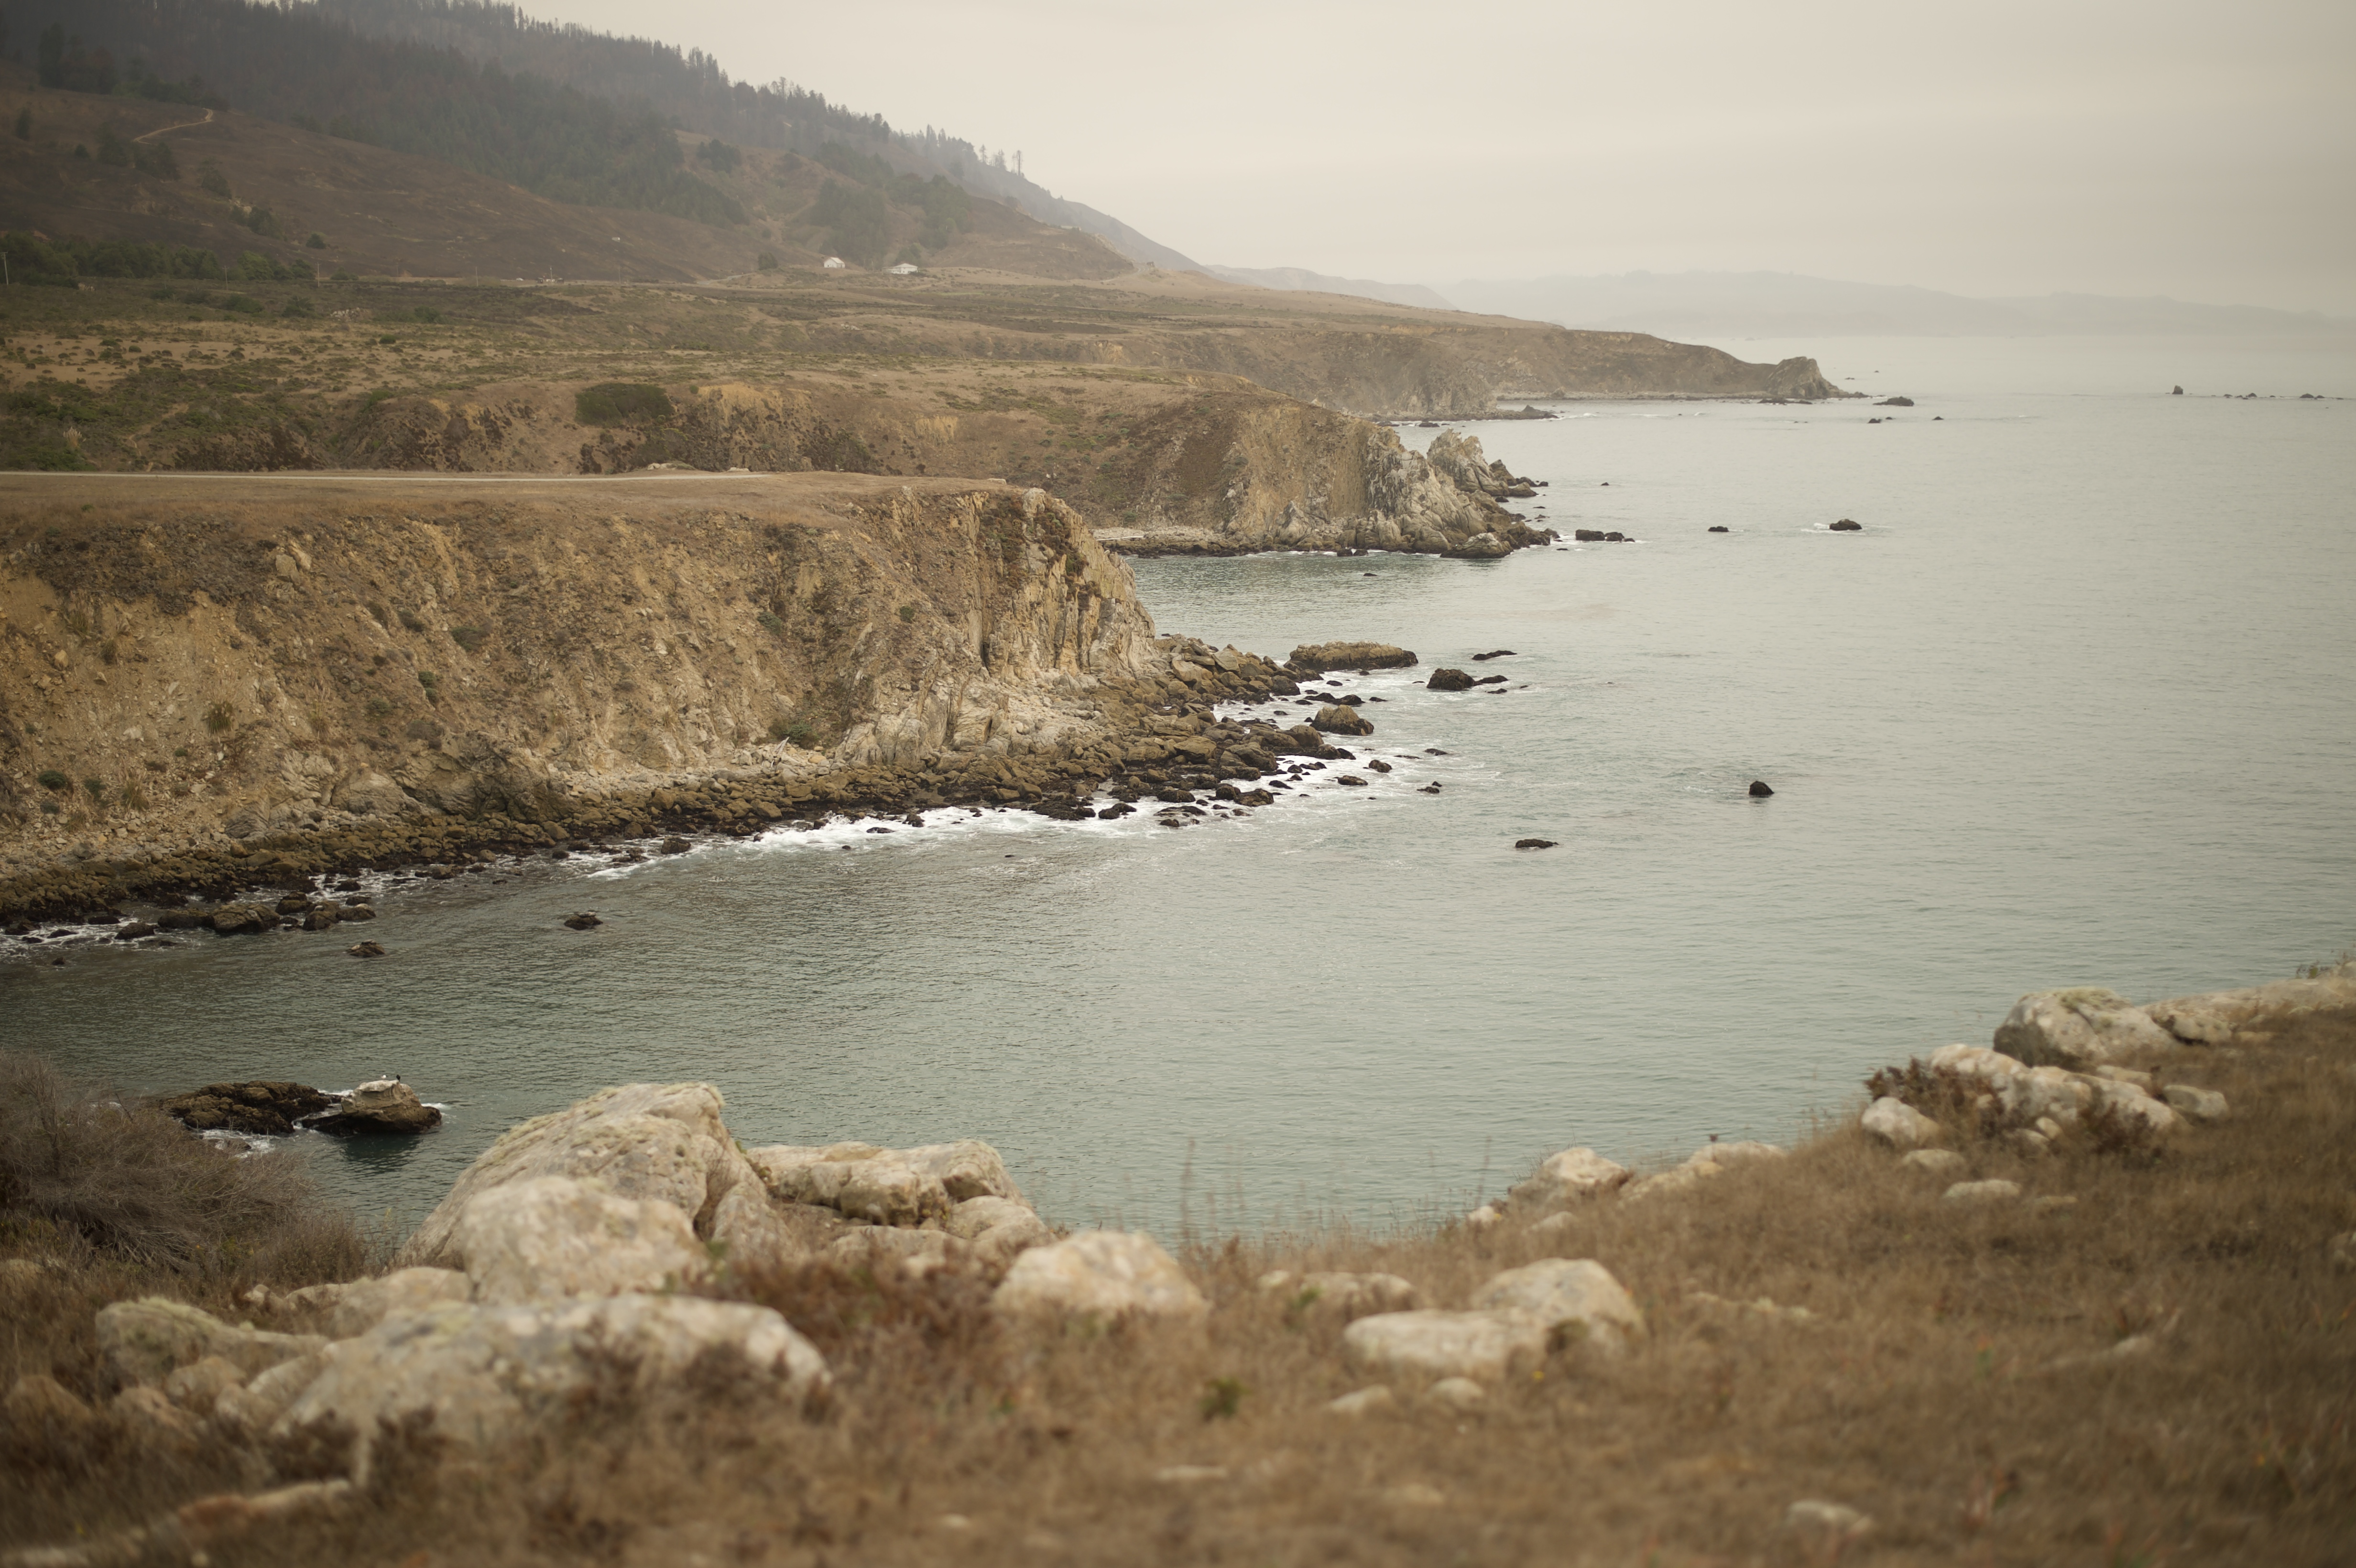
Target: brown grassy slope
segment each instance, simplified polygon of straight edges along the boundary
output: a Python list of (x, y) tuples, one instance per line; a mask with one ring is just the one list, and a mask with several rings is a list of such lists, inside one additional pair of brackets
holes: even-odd
[[(2006, 1176), (2072, 1207), (1961, 1209), (1844, 1125), (1783, 1161), (1645, 1204), (1599, 1203), (1547, 1241), (1517, 1228), (1371, 1238), (1346, 1230), (1199, 1244), (1187, 1256), (1215, 1310), (1200, 1342), (1118, 1333), (1033, 1344), (1001, 1337), (983, 1308), (985, 1281), (880, 1282), (814, 1269), (745, 1284), (819, 1340), (839, 1375), (834, 1411), (820, 1421), (748, 1403), (723, 1380), (680, 1388), (648, 1406), (585, 1401), (568, 1425), (469, 1471), (394, 1473), (346, 1520), (211, 1548), (214, 1563), (2341, 1563), (2356, 1526), (2356, 1279), (2327, 1264), (2326, 1240), (2356, 1222), (2356, 1012), (2305, 1019), (2243, 1054), (2188, 1051), (2164, 1075), (2224, 1090), (2236, 1115), (2141, 1158), (2077, 1150), (2034, 1161), (1976, 1147), (1970, 1176)], [(1627, 1283), (1650, 1315), (1650, 1337), (1620, 1361), (1568, 1344), (1533, 1374), (1463, 1411), (1403, 1391), (1396, 1413), (1346, 1420), (1323, 1405), (1361, 1382), (1341, 1362), (1336, 1325), (1255, 1283), (1269, 1267), (1390, 1269), (1449, 1306), (1497, 1269), (1549, 1254), (1598, 1257)], [(29, 1452), (0, 1474), (0, 1516), (12, 1543), (103, 1527), (220, 1483), (202, 1461)], [(1846, 1551), (1778, 1529), (1788, 1504), (1806, 1498), (1859, 1508), (1877, 1522)], [(6, 1374), (71, 1341), (88, 1294), (20, 1317)], [(1704, 1296), (1807, 1307), (1805, 1323), (1708, 1302)], [(2088, 1360), (2132, 1334), (2155, 1332), (2146, 1354)]]

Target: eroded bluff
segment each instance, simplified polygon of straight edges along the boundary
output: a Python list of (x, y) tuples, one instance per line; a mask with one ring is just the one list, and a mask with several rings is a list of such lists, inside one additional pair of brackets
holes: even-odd
[(402, 835), (442, 819), (560, 825), (594, 800), (631, 800), (642, 817), (684, 783), (729, 805), (755, 780), (769, 818), (802, 801), (853, 798), (865, 778), (938, 768), (1035, 790), (1050, 760), (1119, 753), (1119, 738), (1174, 679), (1127, 568), (1099, 547), (1076, 515), (1042, 492), (956, 482), (813, 475), (603, 481), (121, 477), (89, 506), (36, 480), (16, 482), (0, 567), (0, 880), (73, 862), (204, 845), (234, 851), (273, 836), (380, 823)]

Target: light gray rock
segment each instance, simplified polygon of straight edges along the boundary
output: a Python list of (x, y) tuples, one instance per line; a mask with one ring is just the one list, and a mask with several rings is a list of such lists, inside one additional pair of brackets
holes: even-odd
[(155, 1296), (105, 1307), (96, 1314), (96, 1335), (101, 1356), (118, 1382), (128, 1385), (158, 1384), (176, 1369), (211, 1357), (220, 1357), (249, 1377), (282, 1362), (319, 1350), (328, 1341), (316, 1335), (289, 1335), (230, 1325), (194, 1307)]
[(470, 1299), (473, 1287), (465, 1274), (456, 1270), (418, 1267), (398, 1270), (386, 1275), (341, 1284), (311, 1286), (290, 1293), (283, 1301), (291, 1307), (326, 1310), (325, 1330), (331, 1339), (350, 1339), (366, 1332), (393, 1311), (413, 1311), (428, 1306)]
[(785, 1211), (758, 1178), (732, 1184), (713, 1209), (709, 1239), (716, 1252), (716, 1261), (739, 1274), (776, 1268), (813, 1255), (814, 1250), (788, 1221)]
[(477, 1302), (497, 1305), (655, 1292), (694, 1283), (709, 1273), (711, 1259), (680, 1208), (668, 1201), (618, 1197), (598, 1181), (551, 1176), (505, 1184), (477, 1194), (459, 1216), (447, 1250), (465, 1270)]
[(1033, 1247), (1054, 1244), (1054, 1233), (1027, 1205), (1006, 1198), (987, 1195), (969, 1198), (955, 1205), (944, 1226), (950, 1234), (973, 1243), (978, 1255), (993, 1266), (1005, 1267), (1021, 1253)]
[(2356, 1271), (2356, 1231), (2350, 1231), (2335, 1236), (2327, 1243), (2326, 1253), (2328, 1261), (2335, 1270)]
[(1576, 1327), (1587, 1342), (1607, 1351), (1618, 1352), (1644, 1333), (1644, 1317), (1628, 1293), (1604, 1265), (1592, 1260), (1547, 1259), (1497, 1274), (1473, 1293), (1469, 1305), (1475, 1310), (1526, 1313), (1551, 1331)]
[(1178, 1264), (1150, 1235), (1098, 1230), (1021, 1253), (992, 1296), (992, 1308), (1011, 1317), (1109, 1321), (1125, 1318), (1197, 1325), (1208, 1315), (1208, 1303)]
[(2294, 1016), (2320, 1008), (2356, 1005), (2356, 964), (2343, 964), (2312, 976), (2240, 989), (2190, 996), (2150, 1004), (2145, 1010), (2156, 1024), (2187, 1044), (2225, 1045), (2237, 1030), (2268, 1018)]
[(997, 1149), (979, 1139), (965, 1139), (945, 1144), (924, 1146), (885, 1153), (894, 1154), (911, 1168), (940, 1182), (953, 1203), (989, 1197), (1021, 1203), (1023, 1199)]
[(1786, 1157), (1788, 1151), (1778, 1147), (1749, 1139), (1707, 1144), (1679, 1166), (1633, 1183), (1622, 1190), (1622, 1200), (1646, 1200), (1697, 1189), (1706, 1182), (1760, 1167), (1760, 1163)]
[(325, 1370), (336, 1349), (332, 1344), (316, 1353), (282, 1363), (252, 1378), (242, 1386), (225, 1390), (215, 1403), (214, 1415), (232, 1428), (254, 1435), (267, 1430), (294, 1401)]
[(1991, 1048), (1957, 1043), (1939, 1048), (1931, 1054), (1927, 1064), (1934, 1070), (1951, 1072), (1965, 1077), (1981, 1081), (1993, 1089), (2013, 1076), (2027, 1070), (2027, 1062)]
[(2149, 1094), (2136, 1083), (2106, 1079), (2082, 1079), (2093, 1091), (2094, 1104), (2088, 1110), (2099, 1107), (2144, 1124), (2155, 1135), (2174, 1131), (2181, 1123), (2176, 1112), (2167, 1104)]
[(1587, 1147), (1571, 1147), (1547, 1157), (1533, 1175), (1512, 1189), (1508, 1197), (1515, 1209), (1536, 1214), (1547, 1213), (1572, 1204), (1613, 1192), (1632, 1179), (1630, 1170)]
[(162, 1390), (176, 1404), (198, 1413), (210, 1411), (222, 1393), (243, 1384), (246, 1374), (224, 1357), (209, 1356), (174, 1370), (163, 1379)]
[(1436, 1403), (1460, 1411), (1468, 1411), (1485, 1403), (1489, 1395), (1482, 1384), (1466, 1377), (1448, 1377), (1434, 1382), (1427, 1392), (1427, 1397)]
[(2223, 1120), (2229, 1114), (2228, 1099), (2222, 1093), (2176, 1083), (2166, 1087), (2163, 1096), (2166, 1104), (2183, 1117), (2198, 1122), (2214, 1122)]
[(1935, 1175), (1943, 1176), (1964, 1169), (1967, 1163), (1963, 1156), (1949, 1150), (1940, 1149), (1920, 1149), (1908, 1154), (1899, 1162), (1901, 1168), (1922, 1170)]
[(1895, 1097), (1884, 1096), (1874, 1101), (1859, 1117), (1863, 1131), (1896, 1149), (1909, 1149), (1940, 1141), (1939, 1124)]
[(1870, 1532), (1874, 1520), (1855, 1509), (1832, 1502), (1810, 1499), (1793, 1502), (1787, 1509), (1783, 1523), (1785, 1531), (1806, 1541), (1810, 1551), (1831, 1562), (1844, 1548)]
[(1962, 1204), (1976, 1204), (2008, 1201), (2020, 1197), (2021, 1189), (2018, 1183), (2008, 1179), (1995, 1179), (1957, 1183), (1949, 1187), (1943, 1195), (1944, 1200)]
[(1344, 1357), (1360, 1369), (1425, 1383), (1457, 1376), (1496, 1381), (1519, 1366), (1542, 1360), (1547, 1351), (1549, 1331), (1536, 1317), (1519, 1312), (1424, 1310), (1368, 1316), (1354, 1321), (1343, 1332)]
[(748, 1151), (746, 1157), (772, 1195), (780, 1200), (830, 1208), (851, 1219), (871, 1224), (912, 1226), (948, 1216), (954, 1201), (942, 1177), (910, 1161), (903, 1153), (862, 1143), (846, 1143), (820, 1147), (772, 1147)]
[(2028, 1067), (1997, 1082), (1995, 1088), (1998, 1103), (2008, 1121), (2019, 1125), (2032, 1126), (2040, 1120), (2050, 1120), (2062, 1126), (2075, 1125), (2083, 1110), (2095, 1099), (2100, 1085), (2134, 1089), (2132, 1084), (2118, 1085), (2112, 1080), (2092, 1081), (2056, 1066)]
[(709, 1239), (714, 1214), (724, 1193), (741, 1181), (759, 1181), (721, 1119), (722, 1096), (710, 1083), (634, 1084), (605, 1089), (561, 1111), (530, 1120), (509, 1130), (471, 1165), (404, 1245), (395, 1262), (402, 1265), (449, 1265), (454, 1260), (449, 1248), (460, 1216), (476, 1197), (497, 1187), (552, 1176), (599, 1180), (616, 1197), (671, 1203), (687, 1215), (699, 1239)]
[(1301, 1276), (1292, 1300), (1310, 1317), (1344, 1323), (1376, 1313), (1413, 1310), (1420, 1306), (1420, 1293), (1413, 1284), (1401, 1276), (1386, 1273), (1361, 1273), (1318, 1271)]
[(876, 1268), (894, 1264), (918, 1277), (941, 1268), (958, 1266), (972, 1257), (975, 1244), (938, 1229), (888, 1226), (854, 1226), (828, 1246), (827, 1257), (849, 1266)]
[(632, 1295), (542, 1306), (449, 1305), (390, 1317), (366, 1335), (339, 1344), (327, 1367), (282, 1413), (273, 1430), (284, 1433), (320, 1419), (337, 1422), (355, 1433), (354, 1479), (366, 1481), (372, 1439), (381, 1422), (429, 1412), (438, 1436), (483, 1452), (512, 1438), (536, 1419), (562, 1413), (574, 1392), (620, 1376), (641, 1393), (676, 1378), (701, 1357), (717, 1353), (742, 1360), (743, 1375), (783, 1398), (805, 1398), (830, 1386), (824, 1359), (773, 1309), (691, 1297)]
[(2077, 987), (2024, 995), (1996, 1030), (1995, 1048), (2031, 1066), (2052, 1065), (2083, 1070), (2133, 1055), (2160, 1053), (2179, 1048), (2178, 1039), (2117, 993), (2095, 987)]
[(1330, 1413), (1354, 1418), (1396, 1411), (1398, 1403), (1396, 1396), (1387, 1385), (1375, 1384), (1329, 1401), (1326, 1408)]

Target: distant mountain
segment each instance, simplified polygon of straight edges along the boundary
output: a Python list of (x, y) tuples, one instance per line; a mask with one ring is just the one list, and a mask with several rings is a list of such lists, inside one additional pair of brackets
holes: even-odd
[(2149, 335), (2311, 335), (2356, 331), (2356, 323), (2315, 313), (2185, 303), (2163, 297), (2130, 298), (2062, 293), (2032, 298), (1976, 298), (1911, 286), (1860, 283), (1777, 272), (1634, 272), (1616, 275), (1558, 276), (1519, 282), (1469, 281), (1447, 285), (1449, 296), (1468, 311), (1537, 318), (1579, 328), (1639, 331), (1687, 339), (1807, 336)]
[(1226, 281), (1280, 290), (1323, 293), (1364, 297), (1398, 304), (1444, 310), (1456, 309), (1445, 297), (1427, 286), (1333, 277), (1298, 268), (1248, 269), (1211, 265), (1197, 269)]

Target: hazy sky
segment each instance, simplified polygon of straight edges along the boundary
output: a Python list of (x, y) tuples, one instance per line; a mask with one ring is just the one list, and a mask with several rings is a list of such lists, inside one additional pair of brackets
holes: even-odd
[(1023, 153), (1031, 177), (1205, 261), (1428, 283), (1636, 270), (1773, 270), (1993, 294), (2084, 291), (2356, 312), (2356, 5), (2342, 0), (2192, 4), (1996, 0), (1935, 7), (1893, 0), (1638, 0), (1437, 5), (1287, 0), (849, 0), (830, 5), (680, 0), (655, 8), (619, 0), (523, 0), (526, 12), (706, 49), (740, 80), (787, 77), (852, 108)]

